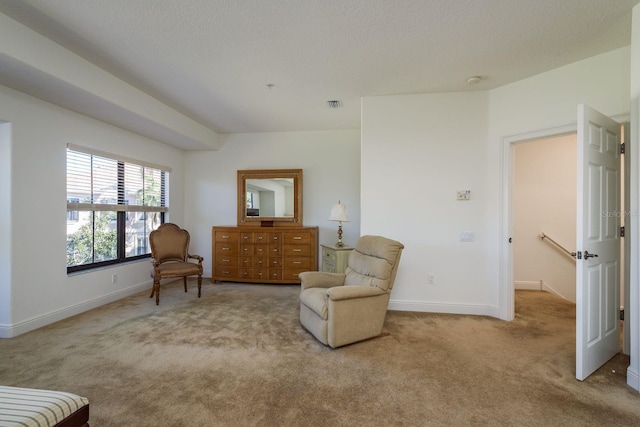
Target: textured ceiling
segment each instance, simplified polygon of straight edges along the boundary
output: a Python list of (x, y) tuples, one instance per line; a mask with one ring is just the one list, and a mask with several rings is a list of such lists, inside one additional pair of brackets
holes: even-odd
[[(631, 43), (631, 9), (639, 0), (222, 0), (0, 0), (0, 12), (35, 30), (217, 132), (228, 133), (360, 128), (360, 98), (366, 96), (491, 89)], [(326, 100), (341, 99), (344, 108), (328, 109)], [(470, 87), (465, 80), (472, 75), (483, 76), (479, 83)]]

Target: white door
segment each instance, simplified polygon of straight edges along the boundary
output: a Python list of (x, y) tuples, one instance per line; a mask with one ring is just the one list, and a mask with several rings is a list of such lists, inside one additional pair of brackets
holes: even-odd
[(620, 351), (619, 294), (620, 250), (620, 124), (584, 105), (578, 105), (578, 152), (577, 203), (576, 322), (576, 379), (583, 380)]

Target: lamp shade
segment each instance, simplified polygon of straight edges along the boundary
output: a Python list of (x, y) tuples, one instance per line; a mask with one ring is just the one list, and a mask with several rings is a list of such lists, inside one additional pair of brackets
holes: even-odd
[(349, 222), (346, 209), (346, 205), (340, 203), (336, 204), (332, 207), (329, 219), (331, 221), (335, 221), (345, 222)]

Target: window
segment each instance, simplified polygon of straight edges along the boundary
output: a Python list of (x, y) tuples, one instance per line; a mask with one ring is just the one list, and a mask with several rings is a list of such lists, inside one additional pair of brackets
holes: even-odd
[(168, 208), (166, 199), (169, 168), (152, 165), (139, 161), (124, 158), (86, 148), (69, 145), (67, 149), (67, 272), (73, 272), (118, 263), (140, 258), (149, 257), (150, 251), (148, 240), (149, 233), (157, 228), (163, 221)]

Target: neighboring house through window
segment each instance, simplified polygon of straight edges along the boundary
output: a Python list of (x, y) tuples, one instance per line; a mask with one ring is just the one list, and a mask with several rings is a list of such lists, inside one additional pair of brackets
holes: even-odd
[(163, 223), (165, 215), (168, 211), (167, 192), (169, 168), (69, 144), (67, 150), (67, 271), (71, 272), (124, 262), (134, 259), (148, 257), (150, 253), (148, 241), (149, 233)]

